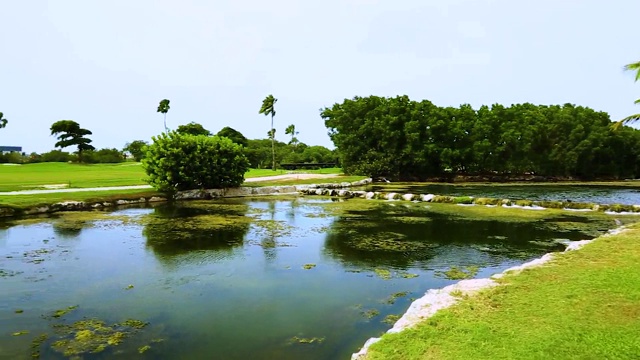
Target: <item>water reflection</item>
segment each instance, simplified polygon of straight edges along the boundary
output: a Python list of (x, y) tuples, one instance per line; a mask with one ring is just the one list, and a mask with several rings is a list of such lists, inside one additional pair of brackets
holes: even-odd
[(250, 218), (246, 217), (248, 206), (244, 204), (224, 206), (219, 204), (194, 203), (188, 203), (168, 204), (158, 207), (142, 221), (144, 225), (142, 233), (146, 240), (146, 244), (163, 264), (172, 265), (191, 262), (197, 263), (204, 260), (216, 260), (233, 257), (242, 253), (242, 248), (246, 234), (249, 230)]
[[(505, 261), (528, 258), (535, 254), (562, 250), (565, 246), (554, 240), (559, 237), (570, 240), (581, 240), (592, 236), (579, 230), (568, 230), (562, 233), (545, 223), (535, 222), (512, 222), (458, 219), (423, 209), (413, 209), (384, 206), (364, 211), (351, 212), (347, 215), (338, 217), (331, 227), (326, 239), (324, 253), (351, 267), (364, 266), (373, 267), (386, 265), (402, 269), (415, 266), (428, 270), (448, 264), (460, 263), (481, 266), (491, 266)], [(580, 221), (587, 221), (580, 217)]]

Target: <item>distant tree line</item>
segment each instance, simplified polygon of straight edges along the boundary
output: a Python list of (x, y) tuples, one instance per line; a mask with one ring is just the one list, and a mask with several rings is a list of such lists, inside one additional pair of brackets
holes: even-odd
[(570, 104), (549, 106), (528, 104), (482, 106), (476, 110), (467, 104), (456, 107), (440, 107), (427, 100), (413, 101), (406, 96), (390, 98), (371, 96), (354, 98), (320, 111), (330, 136), (336, 147), (345, 172), (407, 180), (421, 180), (458, 174), (502, 176), (533, 174), (548, 177), (570, 177), (582, 179), (636, 177), (640, 175), (640, 131), (627, 127), (612, 131), (609, 114)]

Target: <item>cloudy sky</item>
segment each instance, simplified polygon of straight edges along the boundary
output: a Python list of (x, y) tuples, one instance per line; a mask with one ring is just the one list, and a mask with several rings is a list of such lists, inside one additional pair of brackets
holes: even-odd
[(469, 103), (476, 107), (484, 104), (529, 102), (543, 104), (574, 103), (609, 112), (614, 120), (639, 111), (632, 102), (640, 96), (640, 83), (634, 84), (632, 74), (621, 71), (624, 64), (640, 60), (640, 50), (634, 25), (640, 12), (640, 1), (564, 0), (515, 1), (511, 0), (271, 0), (123, 0), (101, 1), (71, 0), (0, 1), (0, 110), (10, 122), (0, 133), (0, 145), (20, 145), (26, 152), (51, 150), (55, 142), (48, 129), (55, 120), (72, 119), (93, 132), (94, 146), (122, 148), (126, 142), (137, 139), (148, 140), (163, 130), (162, 116), (156, 112), (158, 102), (165, 97), (172, 101), (167, 120), (170, 129), (195, 120), (214, 132), (229, 125), (251, 138), (266, 138), (270, 120), (257, 113), (263, 98), (271, 93), (278, 98), (276, 122), (277, 138), (284, 140), (284, 127), (295, 123), (303, 142), (332, 147), (318, 109), (354, 96), (407, 94), (415, 100), (428, 99), (441, 106)]

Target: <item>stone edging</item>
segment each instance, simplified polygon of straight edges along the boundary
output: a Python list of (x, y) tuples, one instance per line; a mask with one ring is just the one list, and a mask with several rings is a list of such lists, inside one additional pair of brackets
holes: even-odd
[[(541, 257), (518, 266), (510, 268), (500, 273), (493, 275), (489, 278), (464, 280), (458, 282), (440, 289), (429, 289), (424, 296), (414, 301), (405, 313), (394, 325), (387, 333), (397, 333), (412, 327), (436, 314), (440, 310), (445, 309), (459, 302), (461, 298), (460, 295), (472, 295), (480, 291), (501, 285), (494, 280), (501, 278), (510, 273), (518, 273), (525, 269), (539, 266), (548, 262), (554, 258), (557, 253), (548, 253)], [(369, 338), (359, 352), (352, 354), (351, 360), (364, 360), (371, 345), (381, 340), (381, 338)], [(597, 239), (570, 242), (564, 252), (578, 250), (587, 244), (597, 240)], [(625, 231), (625, 226), (608, 231), (603, 237), (615, 235)]]
[(356, 191), (315, 188), (313, 189), (301, 189), (300, 192), (306, 195), (315, 195), (336, 196), (346, 198), (361, 198), (371, 200), (385, 200), (392, 201), (397, 200), (455, 204), (463, 206), (469, 206), (480, 205), (490, 207), (494, 207), (499, 206), (507, 208), (518, 208), (526, 210), (534, 210), (557, 209), (572, 211), (602, 211), (609, 214), (625, 215), (626, 214), (636, 214), (640, 215), (640, 205), (604, 204), (581, 203), (568, 201), (543, 201), (517, 200), (464, 196), (459, 197), (428, 194), (415, 194), (409, 193), (403, 194), (397, 193)]
[[(239, 197), (273, 195), (298, 194), (303, 191), (311, 189), (340, 189), (348, 187), (363, 186), (371, 183), (372, 179), (365, 179), (354, 182), (284, 186), (246, 187), (224, 189), (194, 190), (178, 192), (173, 200), (186, 200), (209, 199), (228, 197)], [(56, 203), (48, 205), (43, 205), (21, 209), (17, 208), (0, 206), (0, 218), (14, 217), (18, 216), (44, 214), (65, 211), (75, 211), (92, 210), (115, 207), (124, 205), (141, 204), (146, 204), (170, 201), (167, 197), (157, 196), (134, 198), (123, 196), (122, 199), (107, 201), (84, 202), (80, 201), (69, 201)]]

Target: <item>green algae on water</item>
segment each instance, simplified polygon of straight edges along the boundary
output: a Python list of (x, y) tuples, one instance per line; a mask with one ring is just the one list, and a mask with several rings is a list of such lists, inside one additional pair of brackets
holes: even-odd
[(108, 349), (119, 345), (128, 338), (142, 329), (147, 326), (147, 323), (137, 320), (129, 319), (125, 321), (111, 325), (107, 325), (104, 321), (96, 319), (84, 319), (68, 325), (64, 324), (55, 324), (56, 339), (51, 345), (53, 350), (62, 354), (67, 357), (74, 357), (81, 356), (85, 354), (93, 354), (102, 352)]
[(294, 343), (303, 344), (312, 344), (317, 343), (319, 344), (324, 342), (325, 338), (323, 337), (317, 337), (307, 338), (295, 336), (293, 336), (293, 337), (289, 339), (289, 343), (294, 344)]
[(449, 280), (460, 280), (473, 278), (477, 274), (479, 270), (478, 266), (469, 266), (462, 268), (456, 266), (452, 266), (452, 267), (445, 271), (438, 271), (434, 274), (439, 277), (443, 277)]
[(64, 316), (68, 313), (78, 308), (78, 305), (73, 305), (75, 306), (70, 306), (64, 309), (55, 310), (51, 316), (53, 318), (60, 318)]
[(312, 269), (316, 267), (316, 264), (305, 264), (304, 266), (303, 264), (303, 269), (308, 270)]
[(149, 345), (145, 345), (143, 346), (139, 348), (138, 347), (138, 351), (141, 355), (142, 354), (151, 349), (151, 346)]
[(384, 280), (389, 280), (392, 278), (391, 271), (387, 270), (389, 269), (383, 269), (377, 268), (375, 269), (374, 270), (376, 275), (380, 278)]
[(391, 315), (388, 315), (381, 321), (386, 324), (393, 325), (401, 318), (401, 316), (393, 314), (389, 314)]
[(376, 309), (371, 309), (363, 311), (362, 312), (361, 314), (368, 319), (371, 319), (379, 315), (380, 313), (380, 311)]
[(385, 303), (390, 304), (394, 304), (398, 298), (404, 297), (409, 294), (408, 293), (407, 291), (402, 291), (404, 292), (398, 292), (393, 294), (388, 298), (385, 301)]

